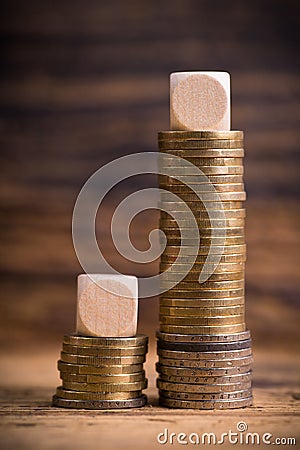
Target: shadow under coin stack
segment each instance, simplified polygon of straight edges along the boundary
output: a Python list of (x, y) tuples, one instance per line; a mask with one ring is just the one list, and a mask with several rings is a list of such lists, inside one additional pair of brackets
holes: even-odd
[[(196, 166), (206, 175), (218, 194), (225, 214), (225, 237), (212, 237), (212, 230), (223, 232), (217, 219), (211, 218), (218, 215), (218, 204), (210, 200), (208, 209), (191, 188), (192, 184), (201, 188), (201, 179), (185, 170), (183, 183), (175, 177), (177, 167), (174, 166), (174, 175), (160, 175), (160, 188), (167, 190), (179, 197), (178, 203), (169, 201), (161, 194), (161, 212), (160, 228), (167, 236), (167, 244), (161, 256), (160, 272), (169, 271), (162, 275), (162, 286), (165, 290), (160, 297), (160, 332), (157, 333), (159, 361), (157, 365), (159, 376), (157, 383), (161, 405), (178, 408), (219, 409), (246, 407), (252, 404), (251, 378), (252, 358), (250, 333), (246, 329), (245, 321), (244, 282), (244, 270), (246, 255), (244, 228), (245, 210), (242, 205), (246, 195), (243, 186), (243, 131), (169, 131), (159, 133), (159, 150), (167, 155), (180, 157)], [(187, 230), (192, 224), (184, 215), (182, 205), (188, 205), (196, 220), (200, 238), (200, 243), (197, 256), (192, 268), (180, 282), (172, 287), (174, 280), (182, 277), (185, 259), (178, 258), (180, 246), (185, 245), (185, 255), (196, 245), (193, 239), (181, 242), (182, 226)], [(199, 284), (199, 276), (210, 251), (219, 257), (219, 262), (215, 270), (204, 283)], [(183, 216), (180, 232), (175, 219), (163, 210), (176, 211)], [(165, 169), (162, 173), (170, 173), (172, 166), (165, 157), (159, 169)]]
[(146, 403), (146, 397), (141, 391), (147, 387), (147, 381), (143, 367), (147, 353), (148, 337), (144, 335), (138, 335), (134, 337), (86, 337), (74, 335), (64, 336), (61, 358), (58, 362), (58, 368), (62, 382), (62, 386), (57, 388), (56, 394), (53, 398), (53, 406), (84, 409), (115, 409), (143, 407)]

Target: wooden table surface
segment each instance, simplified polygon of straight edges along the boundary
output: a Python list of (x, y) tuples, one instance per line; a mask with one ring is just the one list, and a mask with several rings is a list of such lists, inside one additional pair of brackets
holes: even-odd
[[(63, 450), (80, 449), (94, 450), (140, 449), (151, 450), (160, 446), (157, 442), (157, 435), (167, 428), (169, 433), (215, 433), (219, 438), (222, 432), (236, 431), (237, 423), (244, 422), (248, 425), (248, 432), (259, 433), (260, 439), (267, 432), (273, 435), (272, 440), (283, 437), (288, 438), (293, 437), (297, 439), (298, 444), (291, 447), (299, 449), (300, 437), (299, 419), (300, 415), (300, 387), (299, 382), (300, 364), (299, 357), (295, 354), (260, 351), (255, 351), (254, 381), (254, 406), (248, 408), (223, 411), (202, 411), (171, 409), (159, 407), (155, 380), (154, 363), (156, 358), (154, 352), (149, 355), (146, 365), (146, 370), (150, 386), (145, 392), (150, 400), (145, 408), (108, 411), (71, 410), (51, 407), (51, 398), (55, 391), (55, 387), (60, 384), (55, 367), (58, 352), (58, 348), (56, 352), (48, 350), (42, 354), (38, 351), (24, 352), (20, 355), (2, 357), (1, 376), (0, 412), (1, 416), (0, 435), (1, 449), (48, 449)], [(181, 448), (183, 444), (167, 444), (166, 448)], [(231, 448), (231, 445), (222, 444), (222, 448)]]

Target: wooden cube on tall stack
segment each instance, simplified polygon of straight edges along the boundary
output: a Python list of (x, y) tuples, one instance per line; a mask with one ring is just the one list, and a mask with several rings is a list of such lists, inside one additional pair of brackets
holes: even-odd
[[(168, 193), (162, 192), (160, 202), (161, 213), (160, 226), (168, 241), (161, 256), (160, 330), (157, 334), (157, 349), (159, 360), (157, 367), (159, 375), (157, 382), (161, 405), (169, 407), (205, 409), (220, 409), (246, 407), (252, 404), (252, 356), (250, 332), (246, 330), (245, 315), (245, 268), (246, 252), (244, 222), (245, 218), (244, 202), (246, 198), (243, 181), (244, 165), (243, 131), (230, 131), (230, 75), (223, 72), (187, 72), (171, 74), (170, 110), (172, 131), (160, 132), (158, 138), (160, 153), (160, 170), (169, 176), (161, 175), (159, 187), (176, 195), (177, 199), (171, 201)], [(190, 255), (194, 254), (197, 245), (195, 260), (190, 270), (186, 274), (186, 263)], [(185, 211), (186, 204), (194, 216), (192, 221)], [(207, 263), (209, 255), (214, 255), (215, 264)], [(202, 270), (206, 276), (204, 282), (198, 282)], [(170, 212), (180, 217), (180, 227)], [(195, 237), (195, 222), (200, 239)], [(183, 247), (184, 256), (177, 256)], [(203, 176), (196, 174), (195, 166)], [(186, 165), (175, 159), (180, 157)]]

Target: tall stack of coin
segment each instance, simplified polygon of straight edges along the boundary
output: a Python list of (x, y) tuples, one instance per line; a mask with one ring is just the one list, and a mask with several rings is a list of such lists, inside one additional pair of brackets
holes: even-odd
[(53, 405), (61, 407), (87, 409), (116, 409), (142, 407), (146, 404), (147, 397), (141, 391), (147, 387), (147, 381), (143, 367), (147, 353), (148, 337), (144, 335), (138, 335), (134, 337), (87, 337), (72, 335), (64, 336), (61, 358), (58, 362), (58, 368), (62, 382), (62, 386), (57, 388), (56, 395), (53, 396)]
[[(244, 229), (245, 210), (242, 205), (246, 197), (243, 182), (243, 131), (168, 131), (159, 133), (160, 161), (160, 173), (168, 175), (160, 175), (159, 187), (176, 195), (177, 199), (170, 199), (169, 194), (162, 193), (160, 205), (161, 211), (160, 227), (168, 240), (161, 257), (160, 269), (161, 275), (160, 318), (160, 331), (158, 335), (158, 351), (159, 361), (156, 367), (160, 377), (157, 381), (161, 405), (182, 408), (219, 409), (244, 407), (252, 404), (251, 379), (252, 354), (250, 334), (245, 327), (244, 274), (246, 251)], [(197, 244), (196, 255), (191, 269), (186, 273), (186, 263), (188, 256), (194, 254)], [(206, 282), (199, 282), (199, 276), (205, 266)], [(177, 164), (174, 157), (181, 157), (186, 164)], [(204, 174), (204, 178), (194, 172), (195, 166)], [(191, 210), (193, 218), (187, 216), (186, 205)], [(180, 217), (180, 227), (171, 212)], [(195, 238), (195, 222), (200, 241)], [(205, 264), (210, 254), (210, 260), (216, 264)], [(183, 247), (183, 256), (178, 255)]]

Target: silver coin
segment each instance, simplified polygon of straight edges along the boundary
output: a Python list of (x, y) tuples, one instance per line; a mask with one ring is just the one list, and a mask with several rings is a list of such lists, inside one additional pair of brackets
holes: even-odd
[(54, 395), (52, 405), (58, 407), (70, 408), (79, 409), (106, 409), (110, 410), (115, 409), (136, 408), (140, 407), (145, 406), (147, 400), (147, 396), (143, 395), (139, 398), (132, 399), (126, 400), (75, 400), (60, 398)]
[(241, 341), (241, 340), (250, 339), (250, 330), (245, 331), (231, 334), (219, 335), (194, 335), (174, 334), (163, 332), (157, 331), (156, 335), (160, 339), (171, 342), (193, 343), (210, 342), (219, 342), (221, 343)]
[(233, 384), (250, 381), (252, 380), (252, 375), (251, 371), (244, 374), (232, 375), (234, 376), (214, 377), (208, 376), (204, 377), (192, 376), (194, 377), (186, 376), (180, 376), (170, 375), (159, 373), (159, 378), (164, 381), (175, 383), (194, 384), (207, 384), (211, 385), (216, 384), (225, 384), (229, 383)]
[(194, 351), (190, 352), (184, 351), (169, 350), (158, 348), (156, 353), (164, 358), (187, 360), (207, 360), (211, 361), (216, 360), (218, 361), (223, 360), (227, 360), (247, 357), (252, 355), (252, 349), (250, 348), (228, 351), (219, 351), (211, 352), (213, 351), (204, 352), (200, 352)]
[(192, 367), (188, 368), (180, 367), (172, 367), (156, 363), (156, 368), (157, 372), (169, 375), (189, 377), (212, 377), (212, 379), (228, 376), (240, 375), (241, 374), (246, 374), (252, 370), (252, 365), (250, 364), (242, 366), (231, 367), (225, 368), (198, 368)]
[(212, 394), (208, 393), (183, 393), (179, 392), (169, 391), (160, 390), (159, 393), (160, 397), (180, 400), (191, 401), (201, 401), (206, 400), (211, 401), (218, 400), (239, 399), (243, 398), (244, 399), (249, 397), (253, 394), (251, 389), (247, 389), (245, 390), (235, 391), (231, 392), (215, 393)]
[(205, 384), (195, 384), (173, 383), (157, 379), (157, 389), (164, 390), (180, 392), (203, 393), (211, 393), (230, 392), (234, 391), (250, 389), (251, 387), (251, 381), (237, 383), (215, 384), (211, 385)]
[(202, 369), (207, 368), (223, 368), (240, 367), (245, 365), (249, 365), (253, 363), (253, 357), (247, 355), (247, 357), (225, 360), (227, 359), (219, 360), (221, 361), (215, 360), (212, 361), (208, 360), (191, 360), (175, 359), (159, 357), (159, 363), (166, 366), (173, 367), (198, 368)]
[(230, 351), (251, 348), (251, 339), (241, 341), (224, 343), (188, 343), (172, 342), (166, 341), (159, 339), (157, 343), (158, 347), (162, 349), (171, 350), (191, 352), (193, 351), (198, 352)]
[(250, 406), (253, 404), (253, 400), (252, 396), (244, 399), (226, 400), (219, 400), (212, 401), (208, 400), (200, 401), (189, 401), (173, 399), (168, 399), (161, 396), (159, 400), (160, 405), (172, 408), (197, 409), (207, 409), (205, 410), (214, 409), (222, 410), (225, 409), (231, 409), (242, 408)]

